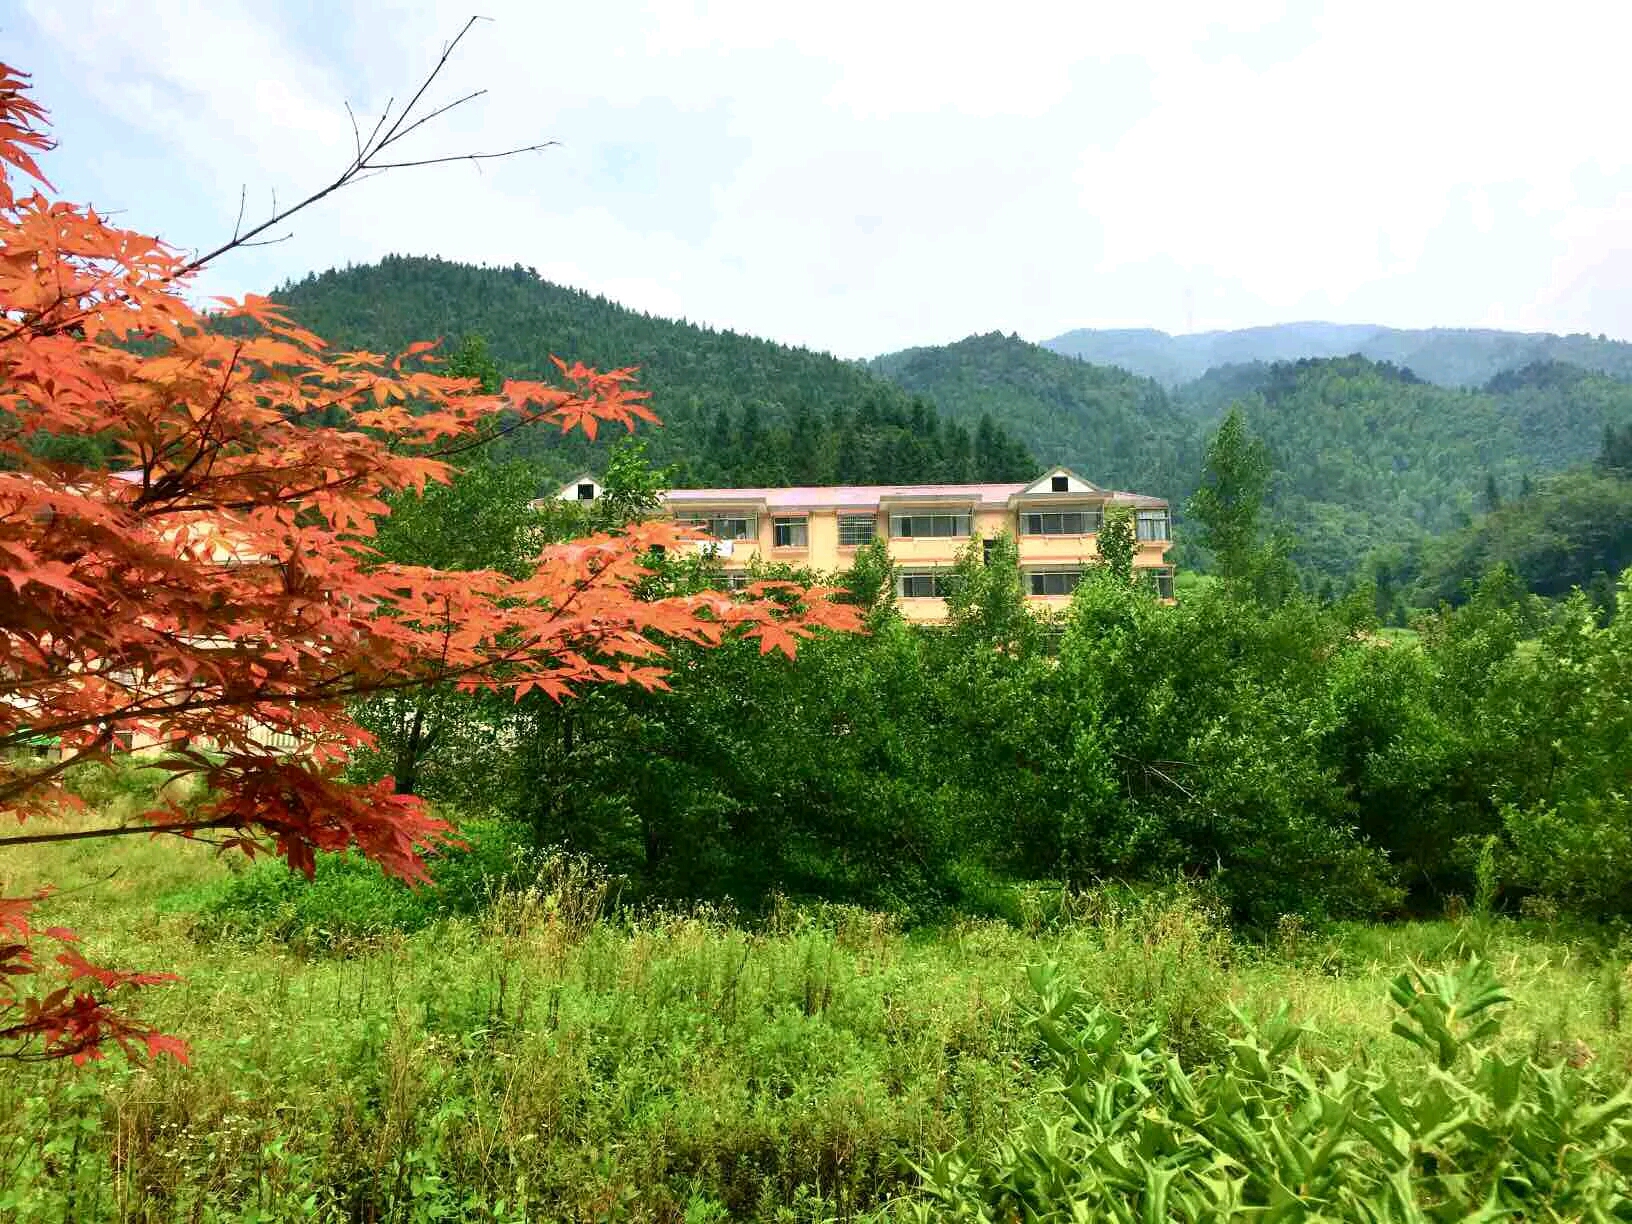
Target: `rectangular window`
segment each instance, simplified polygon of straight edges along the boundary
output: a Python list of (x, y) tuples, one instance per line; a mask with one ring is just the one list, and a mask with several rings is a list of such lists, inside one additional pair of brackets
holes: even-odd
[(1148, 576), (1148, 580), (1158, 597), (1165, 600), (1174, 598), (1174, 572), (1172, 568), (1157, 568), (1144, 571)]
[(951, 514), (891, 515), (891, 536), (900, 538), (966, 537), (970, 534), (971, 515), (964, 514)]
[(748, 574), (740, 572), (725, 572), (716, 580), (722, 589), (729, 591), (742, 591), (749, 585), (750, 579)]
[(808, 518), (803, 516), (798, 517), (778, 517), (773, 520), (773, 545), (778, 548), (808, 548)]
[(1165, 541), (1170, 539), (1168, 510), (1141, 510), (1136, 512), (1137, 530), (1137, 539), (1141, 541)]
[(593, 483), (584, 482), (577, 485), (577, 496), (578, 500), (591, 500), (595, 499), (595, 487)]
[(1069, 489), (1069, 478), (1063, 475), (1056, 475), (1051, 478), (1051, 492), (1067, 492)]
[(950, 588), (950, 575), (933, 573), (909, 573), (900, 575), (898, 581), (898, 593), (903, 598), (945, 598)]
[(1049, 512), (1030, 512), (1021, 515), (1021, 530), (1024, 535), (1082, 535), (1098, 533), (1101, 525), (1101, 512), (1098, 508), (1073, 511)]
[(715, 540), (751, 540), (757, 535), (757, 525), (754, 516), (734, 516), (699, 514), (684, 514), (677, 516), (677, 522), (687, 526), (700, 527)]
[(1071, 594), (1076, 588), (1080, 580), (1080, 570), (1066, 571), (1032, 571), (1028, 576), (1030, 594), (1034, 596), (1062, 596)]
[(876, 526), (876, 517), (870, 514), (846, 514), (838, 516), (838, 540), (841, 547), (865, 546), (873, 540)]

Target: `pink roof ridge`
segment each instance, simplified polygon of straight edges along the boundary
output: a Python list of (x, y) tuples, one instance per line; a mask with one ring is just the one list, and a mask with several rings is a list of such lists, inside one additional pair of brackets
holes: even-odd
[[(965, 499), (987, 506), (1002, 506), (1035, 482), (1023, 481), (998, 483), (760, 487), (677, 488), (668, 490), (663, 496), (672, 503), (705, 503), (761, 500), (770, 505), (822, 508), (874, 505), (887, 498), (903, 499), (920, 498), (944, 500)], [(1109, 500), (1147, 503), (1156, 506), (1167, 506), (1166, 500), (1132, 492), (1104, 490), (1103, 494)]]

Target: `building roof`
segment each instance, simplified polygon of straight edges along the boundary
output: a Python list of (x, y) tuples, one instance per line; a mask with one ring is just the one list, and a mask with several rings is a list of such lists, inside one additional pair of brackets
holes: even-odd
[[(746, 488), (680, 488), (668, 490), (664, 497), (670, 506), (707, 506), (752, 503), (778, 508), (819, 509), (865, 508), (888, 502), (949, 502), (972, 503), (983, 508), (1005, 508), (1029, 488), (1033, 481), (1001, 483), (768, 487)], [(1163, 499), (1123, 491), (1103, 491), (1106, 500), (1132, 506), (1164, 508), (1168, 503)], [(1082, 493), (1073, 493), (1069, 498), (1083, 501)]]

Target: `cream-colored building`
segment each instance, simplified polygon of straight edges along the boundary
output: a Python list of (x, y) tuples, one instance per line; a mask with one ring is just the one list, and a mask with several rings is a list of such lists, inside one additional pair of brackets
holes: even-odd
[(1056, 468), (1031, 482), (994, 484), (761, 488), (672, 489), (664, 500), (674, 519), (701, 527), (711, 538), (698, 546), (715, 551), (729, 578), (742, 579), (756, 559), (831, 572), (848, 568), (857, 548), (883, 538), (898, 569), (897, 593), (902, 614), (913, 621), (945, 620), (944, 581), (958, 554), (977, 535), (988, 541), (1005, 532), (1016, 539), (1025, 590), (1039, 605), (1064, 607), (1084, 567), (1098, 559), (1097, 538), (1106, 506), (1127, 506), (1134, 512), (1137, 545), (1134, 563), (1164, 598), (1172, 598), (1173, 569), (1165, 558), (1172, 539), (1168, 503), (1160, 498), (1099, 488), (1066, 468)]

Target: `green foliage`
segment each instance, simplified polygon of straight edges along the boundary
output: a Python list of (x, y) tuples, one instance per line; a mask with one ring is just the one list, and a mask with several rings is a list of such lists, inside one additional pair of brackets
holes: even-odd
[[(377, 265), (333, 271), (287, 286), (278, 295), (301, 321), (337, 343), (386, 351), (427, 335), (465, 335), (448, 368), (492, 381), (494, 373), (548, 377), (551, 353), (607, 368), (635, 363), (666, 426), (650, 439), (653, 465), (673, 465), (679, 485), (756, 485), (1021, 480), (1053, 461), (1073, 464), (1098, 483), (1161, 495), (1180, 505), (1193, 493), (1204, 439), (1235, 404), (1244, 403), (1280, 474), (1262, 526), (1290, 528), (1298, 543), (1289, 560), (1325, 575), (1345, 578), (1374, 547), (1415, 548), (1461, 529), (1485, 504), (1489, 488), (1522, 492), (1525, 481), (1592, 460), (1606, 432), (1632, 425), (1632, 386), (1587, 369), (1600, 347), (1584, 338), (1505, 338), (1498, 356), (1449, 365), (1467, 370), (1447, 387), (1423, 382), (1411, 372), (1416, 349), (1382, 348), (1359, 355), (1217, 368), (1172, 394), (1151, 380), (995, 335), (881, 357), (869, 366), (625, 310), (603, 299), (549, 285), (526, 268), (476, 268), (435, 260), (392, 257)], [(553, 480), (606, 466), (611, 446), (521, 429), (493, 444), (497, 458), (522, 458)], [(1574, 580), (1625, 566), (1600, 560)], [(1462, 345), (1451, 333), (1435, 333), (1434, 344)], [(1299, 356), (1296, 345), (1274, 355)]]
[(405, 492), (392, 497), (390, 515), (380, 518), (372, 545), (387, 560), (445, 570), (497, 570), (512, 574), (525, 573), (537, 551), (536, 514), (528, 504), (536, 492), (536, 474), (524, 464), (478, 462), (456, 473), (450, 484), (427, 484), (422, 493)]
[(1220, 575), (1229, 581), (1247, 575), (1257, 549), (1261, 512), (1269, 486), (1271, 470), (1267, 447), (1251, 434), (1241, 410), (1233, 408), (1208, 441), (1202, 483), (1190, 500), (1188, 511), (1198, 526), (1196, 542), (1213, 554)]
[[(989, 888), (1013, 923), (969, 919), (903, 934), (895, 917), (841, 905), (771, 902), (760, 923), (735, 924), (713, 907), (614, 909), (607, 875), (571, 856), (543, 855), (517, 875), (497, 852), (465, 895), (484, 898), (476, 914), (432, 913), (423, 929), (405, 932), (361, 920), (380, 903), (338, 859), (334, 885), (315, 884), (300, 923), (278, 918), (288, 898), (233, 912), (242, 938), (220, 941), (197, 910), (217, 913), (226, 867), (210, 847), (130, 839), (8, 850), (8, 882), (21, 892), (46, 876), (65, 885), (39, 916), (79, 928), (100, 919), (97, 955), (110, 963), (164, 966), (183, 980), (140, 997), (143, 1019), (194, 1039), (191, 1068), (106, 1066), (69, 1076), (58, 1066), (14, 1065), (0, 1081), (0, 1217), (28, 1224), (73, 1220), (618, 1220), (658, 1224), (689, 1218), (787, 1222), (900, 1218), (924, 1199), (916, 1171), (958, 1144), (981, 1160), (1002, 1142), (1053, 1127), (1073, 1108), (1057, 1091), (1063, 1072), (1019, 1001), (1028, 995), (1023, 965), (1048, 960), (1112, 1023), (1199, 1084), (1229, 1068), (1264, 1144), (1286, 1136), (1315, 1152), (1328, 1120), (1276, 1094), (1288, 1079), (1249, 1070), (1292, 1062), (1272, 1001), (1298, 999), (1297, 1056), (1321, 1090), (1393, 1074), (1411, 1108), (1439, 1073), (1435, 1020), (1461, 1044), (1494, 1006), (1463, 1020), (1479, 984), (1440, 992), (1435, 974), (1463, 975), (1470, 947), (1501, 967), (1518, 1001), (1443, 1074), (1464, 1084), (1485, 1054), (1526, 1069), (1512, 1124), (1495, 1118), (1497, 1137), (1511, 1136), (1506, 1195), (1530, 1195), (1510, 1215), (1548, 1219), (1537, 1196), (1550, 1195), (1560, 1218), (1575, 1218), (1585, 1170), (1621, 1176), (1624, 1119), (1594, 1132), (1602, 1083), (1632, 1063), (1632, 1039), (1623, 1023), (1626, 959), (1604, 935), (1557, 920), (1319, 926), (1282, 921), (1267, 945), (1239, 939), (1205, 893), (1191, 888)], [(1492, 1120), (1473, 1094), (1459, 1096), (1472, 1121), (1439, 1145), (1420, 1145), (1424, 1195), (1465, 1170), (1474, 1194), (1493, 1169), (1470, 1160), (1472, 1134)], [(1425, 980), (1409, 979), (1433, 1054), (1389, 1035), (1377, 1005), (1408, 958)], [(1130, 1137), (1165, 1135), (1171, 1117), (1160, 1096)], [(1334, 1160), (1349, 1163), (1364, 1140), (1348, 1133)], [(1268, 1021), (1244, 1033), (1228, 1005)], [(1279, 1148), (1255, 1160), (1264, 1171), (1281, 1170)], [(440, 891), (452, 860), (435, 865)]]
[(947, 609), (952, 632), (973, 648), (995, 649), (1010, 653), (1025, 653), (1037, 648), (1039, 635), (1036, 618), (1028, 610), (1020, 572), (1018, 547), (1014, 537), (1005, 531), (988, 540), (975, 535), (958, 554), (947, 599)]
[(1128, 507), (1112, 505), (1106, 508), (1097, 540), (1097, 546), (1101, 562), (1115, 579), (1125, 585), (1131, 585), (1133, 578), (1133, 561), (1136, 548), (1134, 513)]
[(1496, 790), (1503, 828), (1512, 852), (1508, 870), (1516, 886), (1536, 891), (1575, 912), (1624, 914), (1632, 910), (1632, 787), (1628, 783), (1628, 762), (1632, 760), (1632, 624), (1625, 616), (1600, 629), (1594, 607), (1578, 593), (1543, 631), (1532, 661), (1526, 664), (1503, 713), (1521, 729), (1526, 743), (1516, 753), (1526, 771)]
[(1240, 1017), (1242, 1031), (1216, 1066), (1188, 1067), (1160, 1047), (1155, 1031), (1137, 1032), (1048, 962), (1028, 970), (1036, 1001), (1026, 1017), (1051, 1067), (1055, 1109), (1006, 1138), (969, 1144), (930, 1161), (922, 1170), (928, 1199), (914, 1212), (917, 1219), (1061, 1221), (1107, 1220), (1356, 1219), (1377, 1221), (1616, 1217), (1632, 1190), (1632, 1087), (1588, 1069), (1545, 1064), (1490, 1048), (1502, 1025), (1498, 1010), (1509, 999), (1477, 956), (1449, 973), (1406, 971), (1389, 988), (1399, 1012), (1391, 1030), (1431, 1056), (1428, 1066), (1305, 1065), (1298, 1048), (1309, 1034), (1284, 1005), (1262, 1022)]
[(1351, 794), (1341, 766), (1321, 737), (1331, 723), (1329, 679), (1337, 661), (1373, 650), (1354, 640), (1343, 617), (1302, 598), (1270, 610), (1214, 588), (1169, 609), (1098, 574), (1086, 576), (1076, 591), (1053, 679), (1059, 686), (1050, 741), (1062, 747), (1047, 765), (1059, 821), (1059, 855), (1073, 879), (1184, 875), (1209, 878), (1238, 917), (1269, 926), (1283, 913), (1373, 913), (1397, 903), (1389, 866), (1378, 848), (1355, 836)]
[(1632, 477), (1632, 423), (1618, 429), (1611, 425), (1606, 425), (1603, 444), (1596, 464), (1605, 471), (1625, 477)]
[(654, 467), (647, 456), (647, 439), (627, 438), (613, 444), (601, 479), (602, 493), (593, 504), (589, 526), (597, 531), (615, 531), (629, 524), (650, 519), (661, 511), (663, 492), (675, 483), (675, 469)]
[(1415, 562), (1417, 602), (1462, 602), (1473, 585), (1492, 568), (1503, 564), (1519, 575), (1532, 592), (1555, 597), (1592, 583), (1597, 573), (1615, 574), (1632, 565), (1632, 480), (1585, 468), (1540, 480), (1529, 494), (1513, 499), (1461, 530), (1423, 545)]
[(839, 581), (846, 594), (842, 597), (865, 610), (867, 627), (875, 632), (898, 615), (894, 565), (890, 558), (886, 540), (874, 539), (869, 544), (859, 547), (853, 555), (851, 567), (839, 576)]
[(482, 392), (496, 395), (502, 388), (504, 378), (502, 370), (491, 355), (486, 337), (479, 334), (470, 334), (464, 338), (448, 359), (444, 372), (449, 376), (478, 379)]
[(345, 950), (389, 934), (415, 931), (451, 917), (475, 915), (485, 909), (499, 889), (536, 879), (545, 857), (518, 851), (514, 831), (492, 822), (475, 821), (459, 826), (464, 847), (443, 852), (430, 863), (432, 883), (414, 888), (384, 874), (376, 865), (354, 854), (319, 854), (313, 879), (309, 881), (275, 860), (263, 859), (186, 900), (197, 909), (193, 929), (202, 938), (227, 938), (254, 943), (262, 939), (278, 939), (300, 952)]
[[(447, 570), (498, 570), (518, 577), (527, 572), (544, 539), (545, 523), (529, 503), (536, 489), (536, 474), (524, 464), (478, 462), (456, 473), (450, 484), (429, 484), (421, 493), (406, 492), (393, 497), (390, 516), (380, 519), (372, 546), (387, 560)], [(362, 699), (353, 707), (358, 722), (375, 735), (375, 746), (357, 752), (350, 766), (353, 776), (365, 780), (390, 775), (399, 793), (425, 794), (447, 799), (471, 797), (477, 769), (492, 756), (491, 719), (482, 718), (483, 708), (493, 709), (493, 698), (481, 702), (457, 693), (451, 683), (387, 691)], [(468, 341), (454, 358), (467, 364), (466, 376), (481, 377), (479, 344)]]

